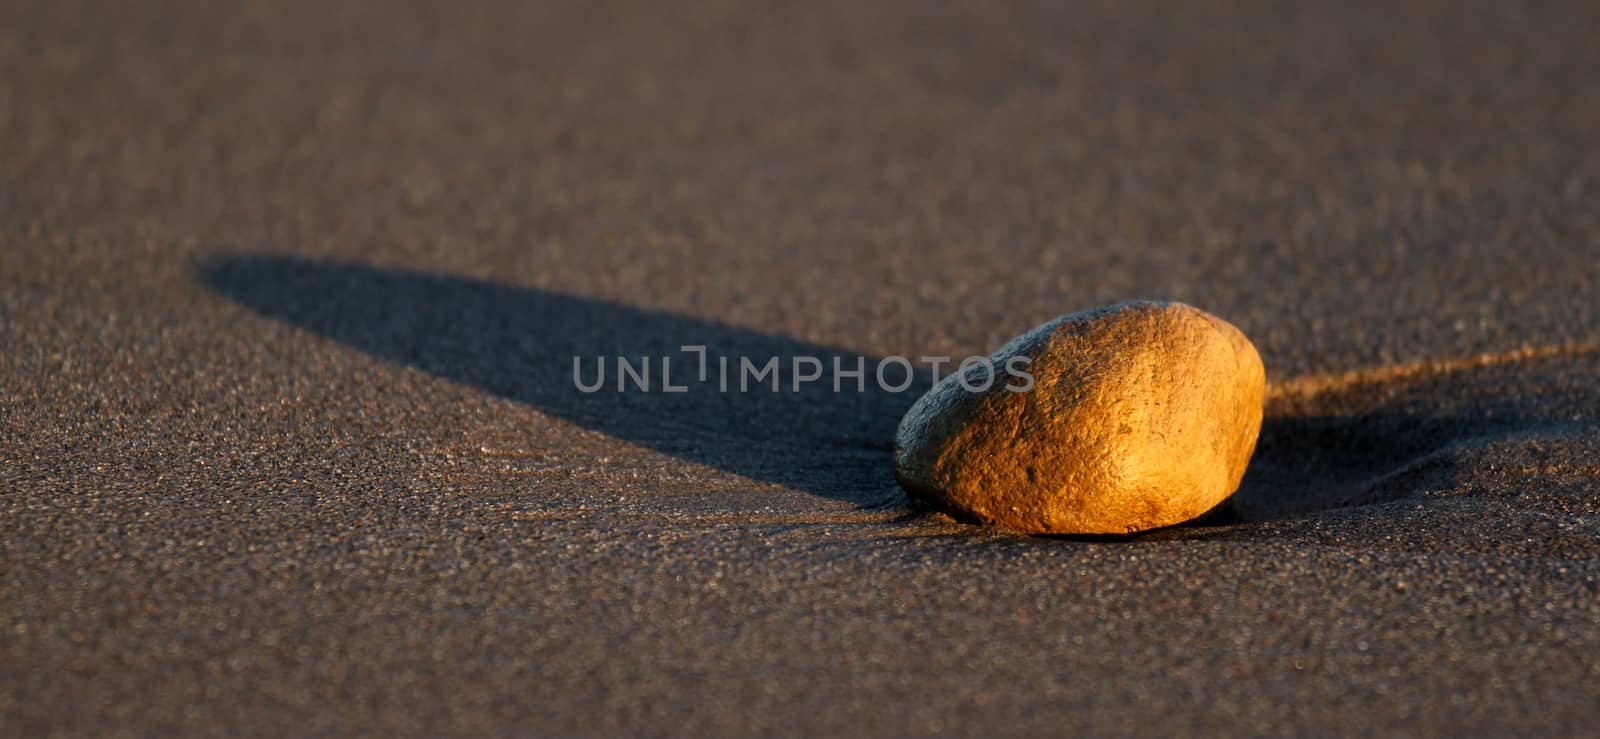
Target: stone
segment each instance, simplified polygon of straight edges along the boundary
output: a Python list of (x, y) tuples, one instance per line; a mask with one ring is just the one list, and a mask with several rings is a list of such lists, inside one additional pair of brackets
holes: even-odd
[(1136, 301), (1058, 317), (1014, 339), (990, 357), (991, 366), (975, 363), (945, 378), (913, 405), (898, 427), (895, 445), (896, 480), (909, 492), (958, 519), (1030, 534), (1126, 534), (1187, 522), (1217, 507), (1237, 489), (1255, 446), (1263, 415), (1265, 371), (1257, 350), (1239, 329), (1221, 319), (1182, 303)]

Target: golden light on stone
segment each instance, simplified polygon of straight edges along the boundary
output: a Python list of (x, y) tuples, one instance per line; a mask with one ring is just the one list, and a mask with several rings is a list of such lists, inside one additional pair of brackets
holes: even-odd
[(997, 366), (1025, 356), (1036, 385), (1024, 393), (997, 384), (976, 393), (957, 374), (946, 378), (911, 407), (898, 428), (895, 447), (896, 477), (907, 490), (957, 518), (1034, 534), (1124, 534), (1183, 523), (1215, 508), (1238, 488), (1261, 429), (1266, 376), (1259, 354), (1242, 332), (1222, 319), (1182, 303), (1130, 302), (1059, 317), (1016, 338), (991, 356)]

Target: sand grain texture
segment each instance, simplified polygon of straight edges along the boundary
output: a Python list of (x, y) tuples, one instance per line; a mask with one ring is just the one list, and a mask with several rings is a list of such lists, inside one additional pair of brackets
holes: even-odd
[[(1588, 735), (1600, 717), (1600, 356), (1519, 350), (1600, 343), (1600, 127), (1600, 4), (1483, 2), (655, 3), (94, 2), (0, 1), (0, 734), (855, 735), (949, 734), (1222, 735)], [(1280, 394), (1269, 399), (1255, 456), (1227, 517), (1114, 542), (1019, 537), (956, 523), (910, 502), (893, 481), (891, 440), (915, 393), (576, 393), (572, 355), (659, 354), (693, 342), (732, 355), (857, 359), (981, 353), (1061, 313), (1136, 297), (1178, 300), (1227, 318), (1254, 341)]]

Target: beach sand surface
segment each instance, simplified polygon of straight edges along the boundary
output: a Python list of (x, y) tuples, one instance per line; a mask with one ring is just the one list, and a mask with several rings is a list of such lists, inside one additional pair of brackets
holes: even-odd
[[(1600, 718), (1600, 4), (1474, 2), (670, 3), (22, 2), (0, 2), (0, 733), (15, 735), (1286, 735), (1586, 735)], [(577, 392), (572, 357), (665, 356), (690, 343), (717, 357), (814, 357), (872, 369), (880, 358), (984, 354), (1053, 316), (1133, 298), (1183, 300), (1235, 323), (1260, 349), (1271, 385), (1259, 448), (1233, 504), (1199, 523), (1126, 539), (1029, 538), (962, 524), (914, 504), (893, 482), (893, 428), (931, 374), (905, 392), (806, 385), (799, 391)]]

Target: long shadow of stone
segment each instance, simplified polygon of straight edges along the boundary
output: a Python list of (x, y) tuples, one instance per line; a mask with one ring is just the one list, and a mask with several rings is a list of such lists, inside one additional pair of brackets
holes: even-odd
[[(261, 256), (216, 258), (201, 267), (201, 278), (217, 292), (272, 318), (318, 333), (362, 351), (533, 406), (543, 412), (626, 441), (751, 478), (865, 506), (906, 501), (892, 478), (892, 438), (897, 421), (931, 381), (925, 373), (913, 372), (910, 386), (900, 393), (880, 389), (872, 377), (876, 358), (707, 321), (545, 290), (344, 263)], [(1555, 375), (1517, 364), (1351, 388), (1293, 401), (1270, 403), (1254, 459), (1236, 496), (1192, 526), (1271, 520), (1331, 509), (1404, 499), (1451, 484), (1457, 452), (1474, 444), (1512, 436), (1557, 433), (1571, 424), (1572, 409), (1600, 407), (1600, 392), (1587, 383), (1527, 384), (1540, 377), (1595, 371), (1596, 357), (1553, 359)], [(767, 379), (739, 390), (740, 358), (779, 360), (779, 391)], [(618, 392), (617, 356), (639, 367), (648, 356), (651, 391)], [(796, 357), (816, 357), (824, 366), (824, 379), (793, 389), (792, 364)], [(584, 358), (583, 382), (594, 382), (596, 357), (609, 362), (602, 390), (582, 393), (574, 380), (573, 357)], [(849, 379), (838, 393), (829, 380), (836, 360), (845, 369), (865, 368), (864, 388)], [(682, 352), (684, 345), (706, 346), (708, 378), (699, 381), (699, 354)], [(685, 392), (663, 392), (661, 357), (672, 362), (672, 382)], [(730, 359), (728, 390), (721, 389), (718, 357)]]
[[(345, 263), (262, 256), (215, 258), (201, 267), (201, 279), (215, 291), (264, 315), (320, 334), (365, 352), (533, 406), (543, 412), (626, 441), (741, 475), (863, 505), (904, 502), (892, 476), (892, 433), (904, 412), (931, 380), (914, 369), (907, 390), (893, 393), (877, 386), (875, 358), (717, 323), (544, 290)], [(822, 364), (822, 379), (794, 386), (794, 359), (813, 356)], [(648, 363), (648, 393), (630, 376), (621, 393), (616, 358), (625, 357), (636, 371)], [(747, 357), (759, 371), (771, 357), (778, 359), (777, 392), (770, 377), (753, 382), (739, 362)], [(844, 376), (837, 393), (832, 381), (835, 361), (844, 370), (866, 369), (863, 381)], [(597, 360), (605, 360), (604, 387), (592, 393), (579, 390), (597, 380)], [(898, 386), (907, 366), (888, 366), (885, 379)], [(685, 346), (704, 346), (706, 378), (701, 382), (700, 352), (680, 350)], [(719, 358), (728, 358), (726, 391)], [(574, 357), (581, 358), (580, 374), (574, 378)], [(664, 377), (663, 357), (670, 365), (670, 377)], [(666, 392), (666, 380), (683, 392)]]

